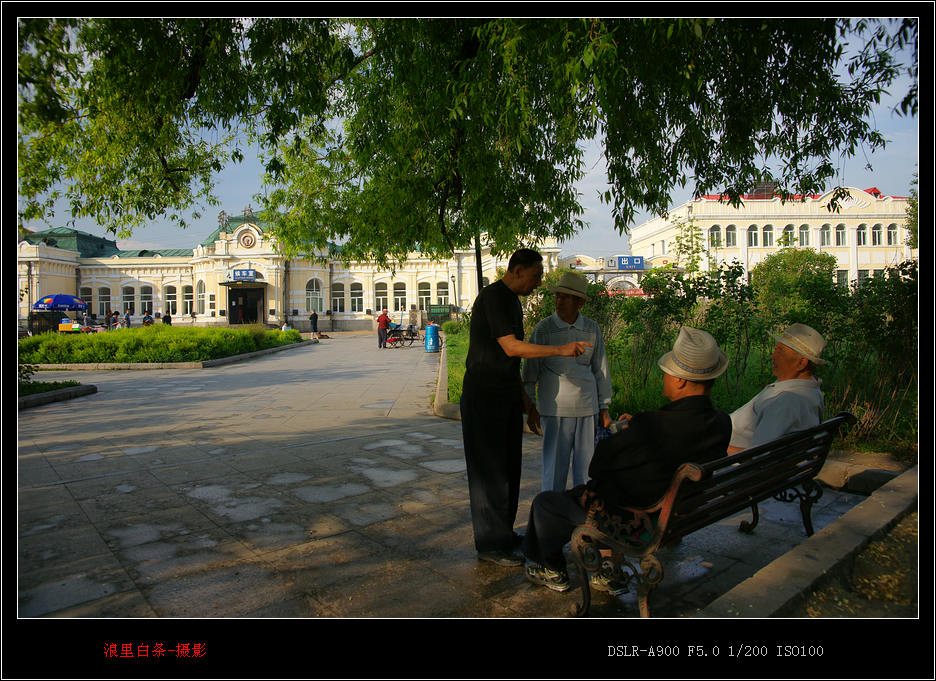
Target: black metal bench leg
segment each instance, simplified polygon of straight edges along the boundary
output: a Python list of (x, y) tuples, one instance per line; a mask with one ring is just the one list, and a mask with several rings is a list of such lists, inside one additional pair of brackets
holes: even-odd
[(823, 491), (822, 487), (810, 479), (803, 484), (804, 493), (800, 497), (800, 507), (804, 525), (807, 536), (812, 536), (814, 532), (813, 525), (811, 519), (811, 510), (812, 506), (822, 495)]
[(751, 522), (741, 521), (739, 528), (739, 531), (750, 534), (752, 533), (759, 521), (759, 511), (758, 506), (755, 502), (751, 507), (753, 517)]

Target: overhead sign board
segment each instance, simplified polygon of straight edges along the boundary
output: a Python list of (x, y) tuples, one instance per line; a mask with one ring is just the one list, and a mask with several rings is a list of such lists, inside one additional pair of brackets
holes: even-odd
[(232, 277), (234, 281), (256, 281), (256, 270), (252, 269), (234, 269), (233, 272)]
[(617, 261), (617, 270), (644, 270), (644, 261), (643, 256), (618, 256)]

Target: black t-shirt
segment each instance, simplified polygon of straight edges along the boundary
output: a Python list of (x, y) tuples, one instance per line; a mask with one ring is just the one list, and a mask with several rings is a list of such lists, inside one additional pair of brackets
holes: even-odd
[(502, 349), (496, 338), (513, 334), (519, 341), (524, 339), (522, 309), (519, 298), (499, 279), (481, 291), (472, 308), (470, 328), (470, 341), (466, 361), (466, 372), (463, 383), (463, 395), (474, 398), (521, 399), (520, 357), (510, 358)]

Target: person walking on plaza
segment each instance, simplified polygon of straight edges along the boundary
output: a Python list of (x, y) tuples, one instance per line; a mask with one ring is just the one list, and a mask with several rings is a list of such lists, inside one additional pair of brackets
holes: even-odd
[(821, 381), (814, 375), (817, 368), (826, 363), (820, 356), (826, 344), (824, 339), (814, 328), (797, 322), (786, 329), (781, 335), (769, 334), (777, 341), (771, 357), (773, 373), (778, 381), (766, 386), (751, 400), (731, 414), (733, 428), (731, 442), (726, 451), (730, 454), (771, 441), (786, 434), (818, 425), (824, 418), (824, 398), (821, 388)]
[[(669, 402), (659, 409), (637, 413), (621, 430), (598, 443), (589, 470), (590, 479), (587, 484), (565, 491), (544, 491), (534, 497), (522, 550), (527, 560), (526, 580), (559, 592), (571, 588), (562, 547), (570, 541), (574, 528), (584, 522), (591, 504), (599, 499), (611, 513), (624, 516), (621, 507), (644, 507), (652, 505), (662, 496), (679, 466), (687, 462), (701, 463), (723, 457), (731, 435), (731, 418), (713, 406), (710, 395), (714, 380), (726, 370), (729, 360), (711, 335), (702, 330), (682, 327), (672, 350), (657, 360), (663, 373), (663, 397)], [(595, 588), (617, 595), (627, 590), (623, 584), (595, 575), (590, 582)], [(643, 528), (632, 528), (638, 536)]]
[(317, 324), (318, 320), (318, 316), (317, 311), (313, 308), (310, 315), (311, 338), (317, 340), (319, 339), (319, 333)]
[(387, 348), (386, 344), (388, 331), (391, 321), (388, 315), (388, 311), (385, 307), (377, 319), (378, 331), (378, 348)]
[(522, 566), (523, 560), (517, 549), (520, 539), (513, 531), (518, 506), (521, 468), (523, 417), (525, 412), (537, 420), (536, 409), (524, 390), (520, 370), (520, 358), (579, 357), (592, 346), (588, 342), (574, 341), (561, 346), (524, 343), (523, 314), (519, 296), (529, 295), (541, 284), (543, 272), (542, 256), (536, 251), (524, 248), (517, 251), (509, 259), (507, 271), (502, 278), (482, 289), (472, 307), (466, 365), (460, 408), (475, 548), (480, 559), (506, 566)]
[(584, 484), (595, 446), (596, 426), (608, 427), (611, 423), (608, 412), (611, 396), (611, 384), (604, 341), (597, 323), (580, 313), (587, 300), (587, 281), (580, 275), (568, 271), (551, 291), (555, 294), (555, 313), (537, 324), (530, 337), (530, 343), (541, 345), (561, 345), (576, 340), (587, 341), (593, 346), (577, 358), (559, 357), (528, 359), (524, 362), (522, 375), (527, 395), (535, 401), (539, 419), (528, 423), (534, 431), (541, 427), (543, 432), (542, 473), (542, 490), (565, 490), (571, 461), (573, 486)]
[(131, 326), (131, 312), (129, 308), (125, 311), (124, 320), (125, 328), (129, 329)]

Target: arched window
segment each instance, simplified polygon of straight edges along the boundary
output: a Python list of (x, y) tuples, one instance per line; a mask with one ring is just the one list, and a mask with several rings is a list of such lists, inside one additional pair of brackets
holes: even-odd
[(122, 287), (122, 312), (129, 310), (131, 315), (135, 313), (134, 307), (135, 291), (134, 287)]
[(727, 248), (732, 248), (737, 247), (737, 231), (735, 225), (727, 225), (725, 232), (725, 244)]
[(163, 297), (165, 305), (165, 312), (173, 316), (177, 314), (177, 290), (175, 286), (166, 286), (164, 289)]
[(880, 246), (883, 244), (882, 235), (883, 234), (882, 225), (878, 223), (872, 227), (872, 246)]
[(709, 230), (709, 248), (717, 248), (721, 247), (721, 230), (719, 225), (713, 225)]
[(758, 247), (758, 229), (756, 225), (751, 225), (748, 229), (748, 247)]
[(375, 284), (375, 308), (378, 312), (384, 309), (388, 309), (388, 290), (387, 283), (383, 282)]
[(318, 313), (324, 312), (324, 302), (322, 288), (322, 282), (314, 278), (308, 281), (305, 288), (306, 313), (314, 310)]
[(331, 307), (332, 312), (345, 312), (345, 294), (344, 283), (337, 282), (332, 284), (331, 289), (331, 298), (332, 302)]
[(791, 246), (795, 245), (795, 229), (793, 224), (789, 224), (784, 227), (783, 232), (783, 238), (784, 242), (787, 246)]
[(197, 281), (196, 290), (196, 294), (197, 314), (201, 315), (205, 313), (205, 286), (204, 281)]
[(418, 305), (419, 309), (428, 311), (428, 309), (431, 304), (431, 284), (428, 282), (422, 282), (418, 284)]
[(820, 232), (820, 246), (831, 246), (831, 225), (826, 224), (821, 227)]
[(835, 229), (835, 246), (847, 246), (847, 237), (846, 228), (844, 224), (838, 224)]
[(444, 281), (441, 281), (436, 283), (437, 304), (441, 305), (445, 305), (449, 304), (449, 299), (448, 282)]
[(799, 228), (799, 246), (806, 247), (810, 246), (810, 229), (808, 224), (802, 224)]
[(79, 290), (79, 298), (87, 304), (87, 314), (93, 314), (92, 293), (92, 289), (89, 287), (81, 287)]
[(363, 285), (360, 283), (352, 283), (350, 286), (350, 308), (351, 312), (363, 312), (364, 309), (363, 304)]
[(98, 290), (97, 300), (98, 306), (98, 315), (105, 316), (111, 313), (110, 292), (110, 288), (106, 287), (100, 287)]
[(406, 284), (402, 282), (396, 282), (393, 286), (393, 308), (395, 312), (406, 311)]
[(762, 228), (762, 236), (763, 238), (762, 243), (763, 247), (773, 247), (773, 229), (772, 225), (768, 224)]
[(867, 225), (862, 224), (858, 226), (856, 234), (856, 246), (867, 246)]
[(153, 290), (151, 286), (142, 286), (140, 290), (140, 314), (152, 314), (153, 310)]
[(192, 315), (194, 308), (193, 286), (184, 286), (182, 290), (183, 296), (183, 315)]
[(898, 245), (897, 234), (897, 225), (892, 223), (887, 228), (887, 245), (892, 246)]

